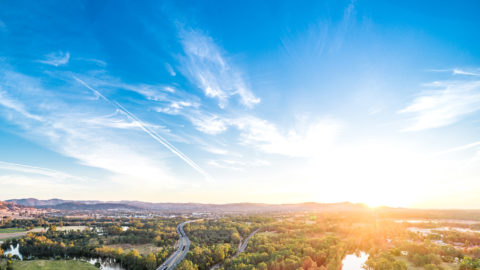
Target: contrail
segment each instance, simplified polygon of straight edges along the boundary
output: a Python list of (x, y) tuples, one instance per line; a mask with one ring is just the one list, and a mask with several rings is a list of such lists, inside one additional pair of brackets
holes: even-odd
[(156, 141), (163, 145), (169, 150), (180, 158), (190, 166), (205, 177), (208, 181), (213, 178), (206, 172), (197, 164), (165, 139), (154, 130), (153, 130), (148, 127), (136, 116), (121, 105), (116, 102), (112, 101), (107, 98), (97, 90), (93, 88), (80, 79), (75, 76), (73, 76), (74, 79), (90, 90), (96, 95), (112, 105), (117, 108), (117, 110), (133, 121), (146, 133)]

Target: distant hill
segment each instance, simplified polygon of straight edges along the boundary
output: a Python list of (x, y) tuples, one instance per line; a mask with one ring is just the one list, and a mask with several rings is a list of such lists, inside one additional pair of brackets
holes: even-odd
[(1, 220), (5, 217), (20, 218), (33, 217), (44, 214), (48, 212), (48, 210), (31, 207), (17, 204), (12, 202), (8, 202), (0, 201), (0, 220)]
[(4, 201), (0, 201), (0, 210), (16, 210), (25, 209), (29, 208), (29, 207), (19, 204), (18, 204), (11, 202)]
[(16, 199), (8, 200), (5, 202), (15, 203), (19, 205), (21, 205), (33, 207), (38, 207), (42, 206), (55, 205), (60, 204), (66, 202), (66, 201), (59, 199), (40, 200), (33, 198), (27, 198), (25, 199)]
[(62, 203), (54, 205), (45, 205), (37, 207), (38, 208), (50, 208), (60, 210), (141, 210), (143, 209), (137, 207), (125, 204), (117, 203), (92, 203), (88, 204), (81, 202), (64, 202), (66, 203)]
[(318, 203), (312, 202), (296, 204), (272, 204), (250, 203), (214, 204), (188, 203), (156, 203), (136, 201), (110, 201), (106, 202), (96, 201), (76, 201), (56, 199), (44, 200), (40, 200), (32, 198), (26, 199), (13, 199), (8, 201), (16, 204), (39, 208), (49, 208), (61, 210), (111, 210), (115, 209), (136, 210), (144, 210), (164, 212), (168, 213), (181, 212), (243, 212), (247, 213), (256, 212), (287, 212), (310, 211), (357, 211), (369, 208), (363, 204), (355, 204), (347, 202), (339, 203)]
[(17, 203), (15, 204), (33, 207), (53, 206), (70, 202), (76, 202), (86, 204), (94, 204), (103, 203), (100, 201), (81, 201), (67, 200), (57, 199), (41, 200), (33, 198), (28, 198), (24, 199), (16, 199), (6, 200), (6, 202)]

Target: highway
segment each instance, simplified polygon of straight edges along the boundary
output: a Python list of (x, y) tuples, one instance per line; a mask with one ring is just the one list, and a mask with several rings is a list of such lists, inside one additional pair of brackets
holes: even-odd
[(202, 220), (200, 219), (198, 220), (194, 220), (186, 221), (177, 225), (176, 230), (179, 236), (179, 244), (177, 250), (163, 263), (156, 269), (159, 270), (173, 270), (175, 267), (177, 265), (182, 261), (188, 252), (189, 251), (190, 243), (191, 243), (184, 231), (184, 225), (193, 222)]

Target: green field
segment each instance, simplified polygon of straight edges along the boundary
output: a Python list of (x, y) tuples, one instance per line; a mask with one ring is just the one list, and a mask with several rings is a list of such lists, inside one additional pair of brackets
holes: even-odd
[[(458, 269), (459, 264), (450, 263), (446, 263), (444, 262), (439, 265), (443, 270), (454, 270)], [(408, 269), (415, 270), (422, 270), (425, 268), (423, 267), (417, 267), (412, 264), (414, 263), (409, 262), (406, 257), (402, 256), (400, 256), (395, 258), (402, 260), (406, 262), (408, 266)]]
[(26, 230), (22, 228), (0, 228), (0, 233), (12, 233), (23, 232)]
[[(39, 269), (46, 270), (65, 270), (69, 269), (90, 270), (99, 270), (96, 267), (86, 262), (79, 261), (73, 260), (60, 260), (56, 261), (52, 260), (35, 260), (31, 261), (13, 261), (13, 270), (35, 270)], [(0, 261), (0, 266), (6, 267), (6, 261)]]

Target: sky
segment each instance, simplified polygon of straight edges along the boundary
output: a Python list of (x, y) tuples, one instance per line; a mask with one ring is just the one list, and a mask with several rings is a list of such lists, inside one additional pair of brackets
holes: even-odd
[(309, 1), (24, 1), (0, 0), (0, 200), (29, 197), (92, 200), (136, 200), (158, 202), (230, 203), (235, 202), (287, 203), (310, 202), (361, 202), (373, 206), (381, 205), (426, 208), (480, 208), (480, 36), (479, 1), (395, 1), (343, 0)]

